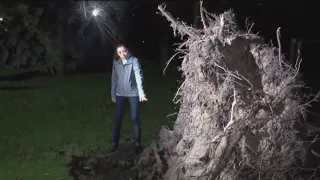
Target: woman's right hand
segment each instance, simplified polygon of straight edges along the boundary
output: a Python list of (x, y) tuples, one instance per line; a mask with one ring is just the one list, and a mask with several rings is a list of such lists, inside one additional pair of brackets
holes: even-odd
[(115, 98), (114, 98), (112, 98), (112, 102), (114, 102), (115, 104), (116, 100)]

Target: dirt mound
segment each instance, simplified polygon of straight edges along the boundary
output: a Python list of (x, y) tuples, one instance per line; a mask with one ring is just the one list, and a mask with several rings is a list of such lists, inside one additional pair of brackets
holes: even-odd
[(118, 152), (113, 153), (109, 153), (105, 150), (100, 149), (96, 149), (88, 152), (84, 155), (80, 156), (72, 156), (72, 160), (69, 164), (70, 173), (74, 178), (76, 180), (138, 180), (138, 173), (135, 168), (134, 161), (138, 156), (135, 152), (134, 145), (131, 143), (125, 143), (127, 144), (122, 144)]

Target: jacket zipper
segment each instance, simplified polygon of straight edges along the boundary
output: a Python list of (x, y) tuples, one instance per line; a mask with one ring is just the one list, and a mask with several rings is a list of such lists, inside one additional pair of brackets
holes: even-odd
[(124, 92), (123, 96), (125, 96), (126, 92), (125, 94), (125, 64), (123, 64), (123, 94)]

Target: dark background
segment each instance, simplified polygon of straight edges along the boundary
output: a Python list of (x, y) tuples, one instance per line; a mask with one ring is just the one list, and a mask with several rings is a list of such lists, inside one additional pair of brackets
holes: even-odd
[[(303, 62), (300, 70), (304, 75), (306, 81), (314, 87), (318, 86), (316, 81), (318, 66), (316, 66), (318, 56), (317, 52), (320, 47), (317, 39), (320, 39), (318, 23), (318, 8), (315, 3), (308, 3), (302, 0), (285, 1), (267, 0), (204, 0), (204, 7), (209, 13), (218, 14), (230, 9), (234, 11), (238, 25), (244, 30), (246, 19), (254, 24), (252, 32), (257, 33), (265, 39), (266, 43), (272, 44), (277, 48), (276, 29), (281, 26), (281, 38), (282, 52), (289, 58), (291, 41), (296, 38), (302, 42), (302, 56)], [(144, 71), (161, 73), (167, 60), (175, 53), (175, 48), (177, 43), (181, 42), (181, 37), (173, 37), (173, 32), (169, 22), (160, 13), (156, 7), (160, 4), (166, 3), (166, 9), (175, 18), (185, 22), (189, 25), (194, 25), (199, 16), (199, 12), (194, 11), (199, 8), (199, 1), (185, 0), (164, 1), (154, 0), (133, 0), (129, 1), (117, 1), (120, 2), (125, 2), (127, 5), (123, 12), (124, 17), (118, 25), (118, 28), (123, 32), (123, 36), (119, 39), (128, 46), (135, 56), (139, 57), (144, 68)], [(83, 60), (71, 74), (105, 72), (110, 72), (112, 65), (115, 42), (107, 41), (102, 41), (101, 37), (93, 35), (91, 31), (86, 31), (83, 35), (78, 35), (81, 22), (76, 22), (72, 24), (65, 25), (71, 16), (76, 16), (76, 3), (80, 1), (73, 2), (67, 1), (38, 1), (36, 2), (26, 2), (30, 9), (38, 7), (44, 8), (44, 14), (41, 21), (49, 21), (50, 25), (61, 26), (58, 36), (64, 39), (61, 43), (61, 48), (65, 50), (73, 46), (82, 48), (83, 56)], [(176, 72), (176, 71), (182, 60), (176, 57), (169, 67), (168, 72)], [(2, 2), (2, 6), (10, 6), (13, 2)], [(69, 53), (65, 53), (62, 58), (67, 59), (71, 59)], [(90, 30), (94, 31), (95, 27), (89, 23)], [(66, 72), (61, 74), (69, 74), (65, 68)]]
[[(315, 40), (319, 39), (319, 28), (317, 24), (318, 15), (317, 14), (318, 10), (316, 4), (308, 3), (302, 0), (287, 1), (263, 0), (243, 0), (213, 1), (204, 1), (204, 7), (210, 12), (214, 14), (222, 13), (223, 11), (231, 9), (235, 12), (237, 21), (240, 27), (245, 28), (245, 22), (247, 17), (250, 22), (255, 22), (252, 31), (265, 38), (267, 44), (272, 42), (274, 46), (278, 46), (276, 38), (276, 29), (281, 26), (281, 37), (282, 51), (289, 57), (291, 38), (297, 38)], [(179, 37), (174, 38), (172, 30), (168, 21), (161, 15), (157, 9), (158, 4), (166, 3), (166, 10), (176, 17), (190, 25), (194, 22), (194, 16), (193, 12), (195, 4), (195, 1), (188, 0), (184, 1), (158, 1), (154, 0), (144, 1), (130, 1), (130, 6), (126, 26), (127, 32), (125, 36), (122, 40), (128, 45), (135, 55), (147, 61), (161, 61), (161, 56), (162, 48), (167, 48), (169, 59), (174, 52), (174, 43), (181, 42)], [(319, 47), (319, 43), (311, 42), (305, 42), (303, 48), (303, 59), (302, 72), (309, 71), (317, 72), (317, 68), (313, 64), (318, 60), (312, 60), (317, 57), (315, 53)], [(104, 66), (97, 66), (108, 68), (110, 64), (111, 52), (113, 54), (112, 45), (106, 44), (102, 44), (97, 41), (93, 46), (91, 54), (100, 54), (93, 63), (99, 64), (103, 62), (107, 64)], [(165, 36), (167, 36), (167, 43), (162, 42)]]

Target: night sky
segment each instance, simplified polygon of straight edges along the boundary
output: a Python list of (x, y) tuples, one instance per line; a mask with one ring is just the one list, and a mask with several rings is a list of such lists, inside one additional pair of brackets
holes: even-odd
[[(243, 0), (239, 1), (233, 0), (228, 0), (224, 7), (218, 8), (221, 1), (204, 1), (204, 7), (210, 12), (214, 14), (220, 13), (225, 10), (231, 9), (235, 12), (238, 24), (238, 25), (244, 29), (246, 18), (249, 18), (249, 22), (255, 22), (252, 31), (265, 38), (267, 43), (271, 41), (277, 47), (276, 34), (277, 27), (281, 27), (281, 41), (283, 51), (288, 57), (291, 38), (296, 38), (315, 39), (320, 38), (318, 33), (319, 29), (316, 24), (318, 16), (316, 6), (306, 3), (301, 0), (294, 0), (289, 3), (272, 0)], [(179, 38), (173, 39), (173, 35), (172, 30), (165, 18), (158, 13), (157, 6), (164, 1), (132, 1), (132, 16), (129, 23), (133, 24), (127, 35), (127, 42), (133, 46), (135, 51), (143, 56), (150, 58), (156, 54), (155, 48), (163, 30), (169, 31), (170, 37), (169, 43), (173, 49), (172, 43), (175, 43)], [(192, 8), (194, 1), (187, 0), (189, 1), (170, 1), (166, 2), (166, 9), (175, 17), (191, 25), (193, 15)]]
[[(204, 7), (209, 13), (217, 14), (229, 9), (231, 9), (235, 12), (238, 24), (240, 27), (244, 28), (246, 18), (249, 18), (249, 22), (255, 22), (252, 31), (259, 34), (260, 36), (265, 37), (268, 42), (272, 40), (274, 45), (277, 45), (276, 38), (276, 28), (281, 27), (282, 42), (283, 48), (287, 54), (288, 49), (291, 38), (298, 38), (315, 39), (320, 38), (319, 29), (317, 25), (318, 11), (318, 7), (314, 4), (301, 0), (284, 1), (268, 0), (204, 0)], [(175, 17), (189, 24), (193, 22), (193, 5), (195, 1), (189, 0), (159, 1), (161, 0), (133, 0), (128, 2), (128, 7), (126, 10), (126, 18), (122, 23), (126, 25), (120, 28), (127, 30), (124, 41), (132, 47), (133, 51), (137, 52), (139, 56), (154, 56), (153, 50), (158, 40), (162, 38), (163, 31), (169, 32), (169, 47), (180, 38), (173, 39), (173, 34), (170, 25), (166, 19), (161, 15), (157, 9), (158, 4), (166, 3), (166, 10)], [(74, 9), (74, 3), (64, 4), (71, 14)], [(56, 9), (51, 9), (51, 19), (56, 19)], [(98, 40), (89, 43), (99, 46)], [(78, 27), (73, 27), (73, 33), (76, 33)], [(40, 1), (39, 4), (43, 5), (45, 1)]]
[[(266, 43), (271, 43), (277, 47), (276, 32), (277, 28), (281, 26), (281, 37), (282, 51), (288, 59), (290, 50), (290, 43), (292, 38), (300, 38), (308, 40), (303, 43), (302, 55), (303, 61), (301, 72), (306, 73), (316, 73), (318, 69), (313, 65), (317, 54), (315, 53), (320, 47), (320, 43), (315, 41), (320, 38), (319, 32), (320, 28), (317, 25), (318, 10), (316, 4), (306, 3), (302, 0), (285, 1), (265, 0), (209, 0), (204, 0), (204, 7), (209, 13), (218, 14), (230, 9), (234, 11), (239, 26), (245, 29), (245, 23), (246, 19), (254, 23), (252, 30), (253, 33), (257, 33), (265, 39)], [(159, 12), (157, 8), (159, 4), (165, 3), (167, 11), (173, 15), (173, 17), (183, 21), (190, 25), (193, 23), (193, 10), (195, 1), (189, 0), (162, 1), (156, 0), (135, 0), (133, 1), (127, 1), (128, 5), (122, 24), (119, 28), (125, 30), (125, 36), (120, 40), (126, 43), (134, 54), (139, 57), (151, 61), (156, 61), (160, 58), (159, 52), (162, 47), (162, 41), (166, 36), (168, 39), (168, 53), (169, 59), (174, 53), (175, 43), (181, 42), (179, 37), (174, 38), (172, 30), (168, 21)], [(103, 67), (110, 69), (111, 61), (106, 61), (106, 59), (112, 59), (113, 47), (110, 43), (101, 43), (100, 38), (93, 38), (89, 35), (78, 37), (78, 43), (86, 45), (89, 47), (87, 51), (86, 59), (97, 59), (89, 62), (96, 65), (93, 66)], [(74, 26), (68, 33), (76, 34), (80, 27)], [(73, 4), (69, 3), (67, 9), (73, 9)], [(52, 20), (57, 17), (51, 16)], [(180, 65), (177, 61), (175, 65)]]

